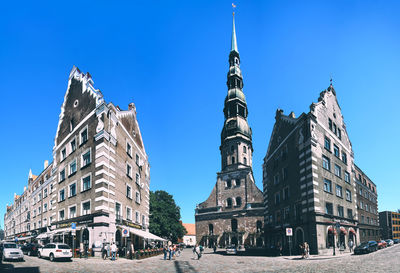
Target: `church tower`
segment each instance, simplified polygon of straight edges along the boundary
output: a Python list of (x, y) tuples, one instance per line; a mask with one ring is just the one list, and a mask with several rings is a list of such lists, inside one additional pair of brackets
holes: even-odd
[(243, 91), (243, 78), (240, 67), (240, 57), (237, 45), (235, 19), (233, 15), (232, 29), (231, 48), (229, 55), (229, 70), (227, 76), (227, 82), (228, 92), (224, 104), (224, 124), (222, 129), (220, 150), (221, 154), (221, 170), (217, 175), (217, 181), (210, 195), (207, 200), (197, 205), (195, 214), (196, 226), (196, 236), (197, 242), (205, 246), (212, 247), (217, 244), (222, 247), (232, 244), (239, 246), (263, 247), (263, 194), (255, 184), (252, 169), (252, 155), (253, 151), (252, 140), (252, 133), (247, 121), (248, 111), (246, 100)]

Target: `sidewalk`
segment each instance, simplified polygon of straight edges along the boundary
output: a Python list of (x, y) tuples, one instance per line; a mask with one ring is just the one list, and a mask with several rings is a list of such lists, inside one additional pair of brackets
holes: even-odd
[(337, 250), (335, 257), (333, 254), (333, 250), (331, 254), (327, 253), (316, 255), (309, 255), (309, 257), (308, 259), (304, 259), (300, 256), (302, 255), (290, 256), (279, 256), (282, 257), (283, 259), (290, 260), (323, 260), (336, 259), (353, 255), (355, 253), (351, 252), (351, 253), (348, 251), (341, 253), (338, 251)]

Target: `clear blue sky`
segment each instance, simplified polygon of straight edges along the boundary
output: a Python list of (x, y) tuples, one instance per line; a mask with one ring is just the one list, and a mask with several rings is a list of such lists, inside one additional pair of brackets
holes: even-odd
[[(75, 2), (3, 1), (0, 13), (0, 98), (1, 104), (0, 211), (2, 227), (6, 203), (12, 202), (14, 192), (20, 194), (27, 182), (28, 172), (31, 167), (34, 174), (40, 173), (45, 159), (51, 159), (56, 128), (70, 69), (76, 64), (82, 71), (91, 73), (96, 87), (102, 91), (106, 100), (126, 109), (129, 102), (136, 103), (140, 127), (151, 166), (151, 190), (165, 190), (172, 194), (180, 207), (183, 221), (194, 222), (194, 206), (208, 197), (216, 181), (216, 174), (220, 169), (220, 134), (223, 123), (223, 103), (227, 92), (226, 81), (231, 32), (231, 1), (131, 1), (116, 3), (112, 1)], [(257, 185), (262, 188), (262, 160), (265, 155), (274, 121), (275, 110), (279, 107), (287, 113), (293, 110), (298, 115), (309, 110), (309, 105), (317, 100), (320, 91), (328, 87), (331, 73), (355, 154), (355, 161), (378, 186), (379, 210), (394, 210), (399, 208), (399, 146), (400, 124), (399, 118), (400, 34), (399, 1), (304, 1), (292, 2), (280, 1), (237, 1), (236, 28), (244, 78), (244, 88), (249, 110), (249, 122), (252, 127), (254, 152), (253, 168)]]

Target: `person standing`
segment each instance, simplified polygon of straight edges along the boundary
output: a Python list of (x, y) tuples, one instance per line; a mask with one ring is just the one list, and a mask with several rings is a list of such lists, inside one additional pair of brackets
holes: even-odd
[(307, 242), (304, 242), (304, 244), (305, 258), (308, 259), (309, 257), (309, 246)]
[(168, 249), (167, 246), (164, 246), (163, 248), (164, 260), (166, 260), (167, 256)]
[(199, 261), (199, 259), (200, 259), (202, 254), (201, 253), (201, 248), (198, 244), (196, 247), (196, 253)]
[(172, 245), (170, 245), (169, 248), (169, 260), (171, 260), (172, 256)]
[(353, 249), (354, 244), (351, 238), (348, 243), (349, 248), (350, 252), (351, 254)]
[(115, 261), (116, 254), (117, 250), (117, 248), (114, 242), (113, 242), (111, 246), (112, 260)]

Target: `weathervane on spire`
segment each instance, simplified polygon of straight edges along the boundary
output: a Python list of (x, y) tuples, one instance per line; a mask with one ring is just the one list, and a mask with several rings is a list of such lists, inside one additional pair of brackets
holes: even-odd
[(332, 78), (332, 74), (330, 74), (330, 86), (334, 85), (332, 84), (333, 80)]
[(233, 15), (235, 14), (235, 10), (236, 6), (234, 3), (232, 3)]

